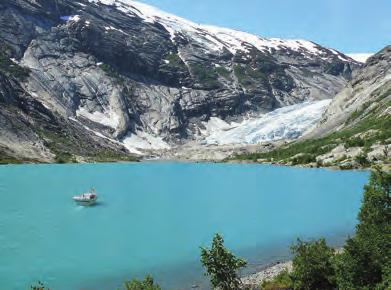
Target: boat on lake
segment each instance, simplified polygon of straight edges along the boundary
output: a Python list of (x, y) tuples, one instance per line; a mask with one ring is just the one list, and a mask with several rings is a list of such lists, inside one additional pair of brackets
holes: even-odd
[(95, 204), (98, 198), (98, 197), (94, 188), (93, 188), (89, 191), (73, 197), (73, 200), (78, 204), (84, 206), (91, 206)]

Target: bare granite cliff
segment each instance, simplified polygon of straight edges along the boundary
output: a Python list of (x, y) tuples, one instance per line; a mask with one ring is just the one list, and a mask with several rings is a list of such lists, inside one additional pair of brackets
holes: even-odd
[(362, 68), (358, 70), (356, 75), (348, 85), (335, 97), (322, 118), (318, 126), (308, 137), (323, 136), (328, 134), (332, 131), (342, 130), (350, 127), (354, 127), (361, 121), (367, 118), (382, 117), (389, 117), (391, 113), (391, 108), (390, 104), (391, 98), (391, 46), (388, 46), (370, 58)]

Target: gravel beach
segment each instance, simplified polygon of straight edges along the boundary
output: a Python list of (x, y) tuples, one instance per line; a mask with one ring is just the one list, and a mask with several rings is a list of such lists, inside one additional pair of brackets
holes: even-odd
[(272, 279), (273, 278), (286, 269), (289, 271), (293, 270), (292, 269), (292, 261), (287, 261), (289, 262), (284, 262), (275, 264), (266, 268), (263, 270), (253, 274), (247, 276), (242, 278), (242, 282), (246, 289), (248, 288), (253, 289), (254, 287), (258, 287), (263, 281)]

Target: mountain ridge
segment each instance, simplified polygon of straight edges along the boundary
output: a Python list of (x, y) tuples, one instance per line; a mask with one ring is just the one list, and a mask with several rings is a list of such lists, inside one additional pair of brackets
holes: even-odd
[[(82, 1), (76, 2), (66, 0), (55, 2), (47, 0), (5, 0), (0, 6), (0, 38), (9, 48), (8, 57), (30, 70), (29, 76), (20, 83), (23, 90), (69, 126), (78, 126), (86, 136), (91, 136), (98, 147), (101, 140), (135, 153), (145, 149), (156, 149), (174, 146), (199, 139), (204, 125), (211, 117), (217, 117), (229, 122), (240, 121), (249, 116), (255, 117), (278, 108), (303, 102), (332, 98), (352, 78), (352, 73), (360, 64), (338, 52), (306, 41), (267, 39), (232, 30), (194, 24), (176, 17), (159, 11), (159, 15), (151, 14), (150, 7), (133, 1)], [(254, 43), (243, 41), (242, 37), (249, 39)], [(17, 23), (17, 27), (11, 26), (7, 23)]]

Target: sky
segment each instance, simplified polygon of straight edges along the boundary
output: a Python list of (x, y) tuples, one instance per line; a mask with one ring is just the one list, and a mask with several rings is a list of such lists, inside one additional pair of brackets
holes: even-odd
[(336, 49), (345, 53), (374, 53), (391, 43), (391, 0), (137, 0), (141, 2), (146, 3), (165, 11), (190, 20), (197, 23), (215, 25), (244, 31), (265, 37), (296, 38), (310, 40), (327, 47)]

